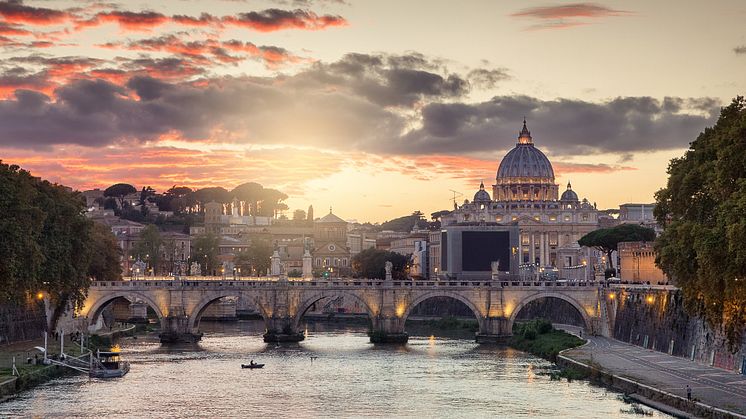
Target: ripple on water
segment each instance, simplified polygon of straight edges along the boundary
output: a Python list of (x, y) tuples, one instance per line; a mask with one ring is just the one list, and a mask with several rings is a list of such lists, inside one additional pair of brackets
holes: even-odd
[[(79, 417), (83, 418), (196, 417), (243, 417), (274, 416), (299, 418), (312, 417), (559, 417), (592, 418), (605, 416), (633, 417), (620, 411), (624, 406), (615, 393), (580, 382), (557, 382), (537, 373), (541, 368), (550, 367), (551, 363), (515, 350), (477, 345), (470, 340), (413, 336), (406, 347), (373, 346), (369, 343), (364, 328), (319, 326), (319, 333), (309, 324), (309, 337), (302, 344), (276, 347), (261, 340), (262, 322), (242, 322), (218, 325), (203, 322), (204, 338), (198, 345), (162, 347), (154, 336), (123, 340), (121, 345), (132, 365), (131, 372), (121, 380), (93, 380), (80, 376), (62, 378), (24, 393), (20, 397), (0, 405), (0, 416)], [(252, 359), (267, 364), (262, 370), (242, 370), (239, 365)]]

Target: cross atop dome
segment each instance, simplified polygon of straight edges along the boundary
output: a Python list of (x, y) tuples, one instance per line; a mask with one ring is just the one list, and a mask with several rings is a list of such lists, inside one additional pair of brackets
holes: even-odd
[(518, 143), (521, 144), (532, 144), (532, 138), (530, 132), (527, 128), (526, 122), (526, 118), (524, 117), (522, 130), (520, 131), (518, 139)]

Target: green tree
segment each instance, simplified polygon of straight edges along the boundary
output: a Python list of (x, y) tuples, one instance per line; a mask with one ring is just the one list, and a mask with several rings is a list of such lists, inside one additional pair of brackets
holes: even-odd
[(91, 239), (92, 256), (88, 271), (88, 274), (92, 279), (100, 281), (116, 281), (122, 279), (121, 261), (122, 253), (121, 249), (118, 244), (115, 237), (109, 228), (101, 224), (95, 223), (92, 230)]
[(614, 227), (595, 230), (583, 236), (578, 242), (582, 246), (594, 248), (605, 253), (607, 261), (607, 265), (609, 269), (614, 269), (614, 265), (612, 259), (612, 252), (617, 250), (619, 242), (640, 241), (651, 241), (655, 240), (656, 235), (654, 230), (635, 224), (621, 224)]
[(657, 264), (682, 290), (686, 306), (690, 311), (705, 317), (710, 324), (722, 326), (733, 349), (740, 343), (746, 322), (746, 231), (746, 130), (746, 101), (740, 95), (727, 107), (723, 108), (716, 124), (705, 129), (692, 143), (683, 157), (673, 159), (669, 165), (667, 186), (656, 193), (655, 217), (665, 229), (656, 242)]
[(306, 211), (301, 209), (296, 209), (293, 213), (293, 218), (292, 216), (293, 221), (298, 221), (298, 222), (307, 220), (306, 219)]
[(391, 220), (382, 223), (380, 228), (383, 230), (390, 230), (395, 231), (410, 232), (413, 228), (416, 223), (424, 219), (423, 214), (419, 211), (415, 211), (410, 215), (401, 217)]
[[(89, 271), (94, 254), (93, 223), (84, 217), (85, 201), (79, 193), (34, 177), (27, 171), (0, 162), (0, 243), (0, 302), (12, 303), (22, 301), (40, 291), (46, 292), (53, 303), (62, 310), (69, 303), (77, 307), (83, 302), (90, 282)], [(60, 314), (58, 310), (53, 316)]]
[(286, 210), (289, 207), (283, 202), (289, 196), (275, 189), (265, 188), (261, 194), (261, 203), (259, 209), (259, 214), (265, 216), (270, 216), (268, 217), (276, 216), (278, 212)]
[(270, 266), (270, 258), (273, 252), (272, 247), (268, 241), (264, 240), (254, 240), (248, 248), (235, 256), (234, 263), (240, 269), (242, 274), (251, 275), (253, 271), (260, 276), (264, 275)]
[(196, 237), (192, 244), (193, 249), (192, 256), (192, 260), (200, 263), (204, 275), (215, 275), (219, 268), (219, 243), (220, 239), (217, 235), (210, 233)]
[(352, 257), (352, 267), (355, 276), (365, 278), (372, 278), (385, 279), (385, 262), (388, 261), (392, 262), (392, 278), (399, 280), (407, 279), (406, 267), (409, 261), (409, 256), (401, 255), (397, 253), (379, 249), (371, 248), (365, 250)]
[(163, 240), (157, 226), (151, 224), (146, 226), (140, 233), (137, 241), (134, 245), (131, 253), (134, 258), (139, 259), (147, 263), (149, 268), (153, 270), (153, 273), (157, 274), (161, 272), (163, 260), (161, 248), (163, 244)]
[(232, 196), (228, 191), (221, 187), (209, 187), (207, 188), (199, 189), (189, 194), (187, 199), (199, 205), (200, 211), (203, 211), (205, 203), (206, 204), (213, 201), (225, 204), (230, 203)]
[(248, 182), (237, 186), (231, 191), (231, 195), (243, 203), (245, 209), (249, 212), (245, 215), (249, 214), (254, 216), (258, 215), (258, 202), (260, 201), (263, 190), (263, 186), (255, 182)]
[(107, 188), (104, 192), (104, 197), (111, 197), (115, 198), (119, 200), (119, 205), (120, 209), (124, 209), (124, 197), (137, 192), (136, 188), (129, 184), (121, 183), (117, 183)]

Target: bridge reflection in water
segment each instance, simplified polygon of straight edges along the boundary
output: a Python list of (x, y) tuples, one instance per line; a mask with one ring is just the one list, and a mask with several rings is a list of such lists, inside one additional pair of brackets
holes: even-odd
[(350, 298), (364, 308), (370, 319), (371, 341), (385, 343), (407, 342), (408, 337), (404, 329), (405, 322), (413, 308), (423, 301), (436, 297), (449, 297), (464, 303), (474, 314), (478, 322), (477, 342), (496, 342), (510, 336), (516, 316), (525, 305), (540, 298), (555, 298), (566, 301), (580, 313), (588, 333), (607, 335), (612, 326), (606, 309), (605, 289), (601, 282), (530, 281), (517, 280), (453, 281), (404, 281), (369, 279), (295, 280), (274, 277), (240, 279), (201, 277), (164, 277), (110, 282), (93, 281), (83, 308), (75, 315), (85, 318), (90, 326), (95, 324), (103, 309), (114, 300), (121, 298), (145, 303), (156, 313), (161, 326), (161, 342), (187, 342), (200, 340), (199, 322), (205, 310), (211, 303), (226, 297), (237, 297), (253, 303), (266, 324), (264, 340), (268, 342), (300, 341), (305, 338), (300, 326), (303, 315), (319, 301), (341, 297)]

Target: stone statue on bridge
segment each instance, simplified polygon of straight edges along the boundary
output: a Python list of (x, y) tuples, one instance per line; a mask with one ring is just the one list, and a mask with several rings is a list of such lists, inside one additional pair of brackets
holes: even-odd
[(196, 262), (192, 262), (189, 273), (191, 274), (189, 275), (196, 276), (201, 275), (201, 267), (199, 263), (195, 261)]
[(392, 271), (393, 265), (391, 261), (386, 261), (385, 264), (385, 279), (388, 280), (392, 280)]

